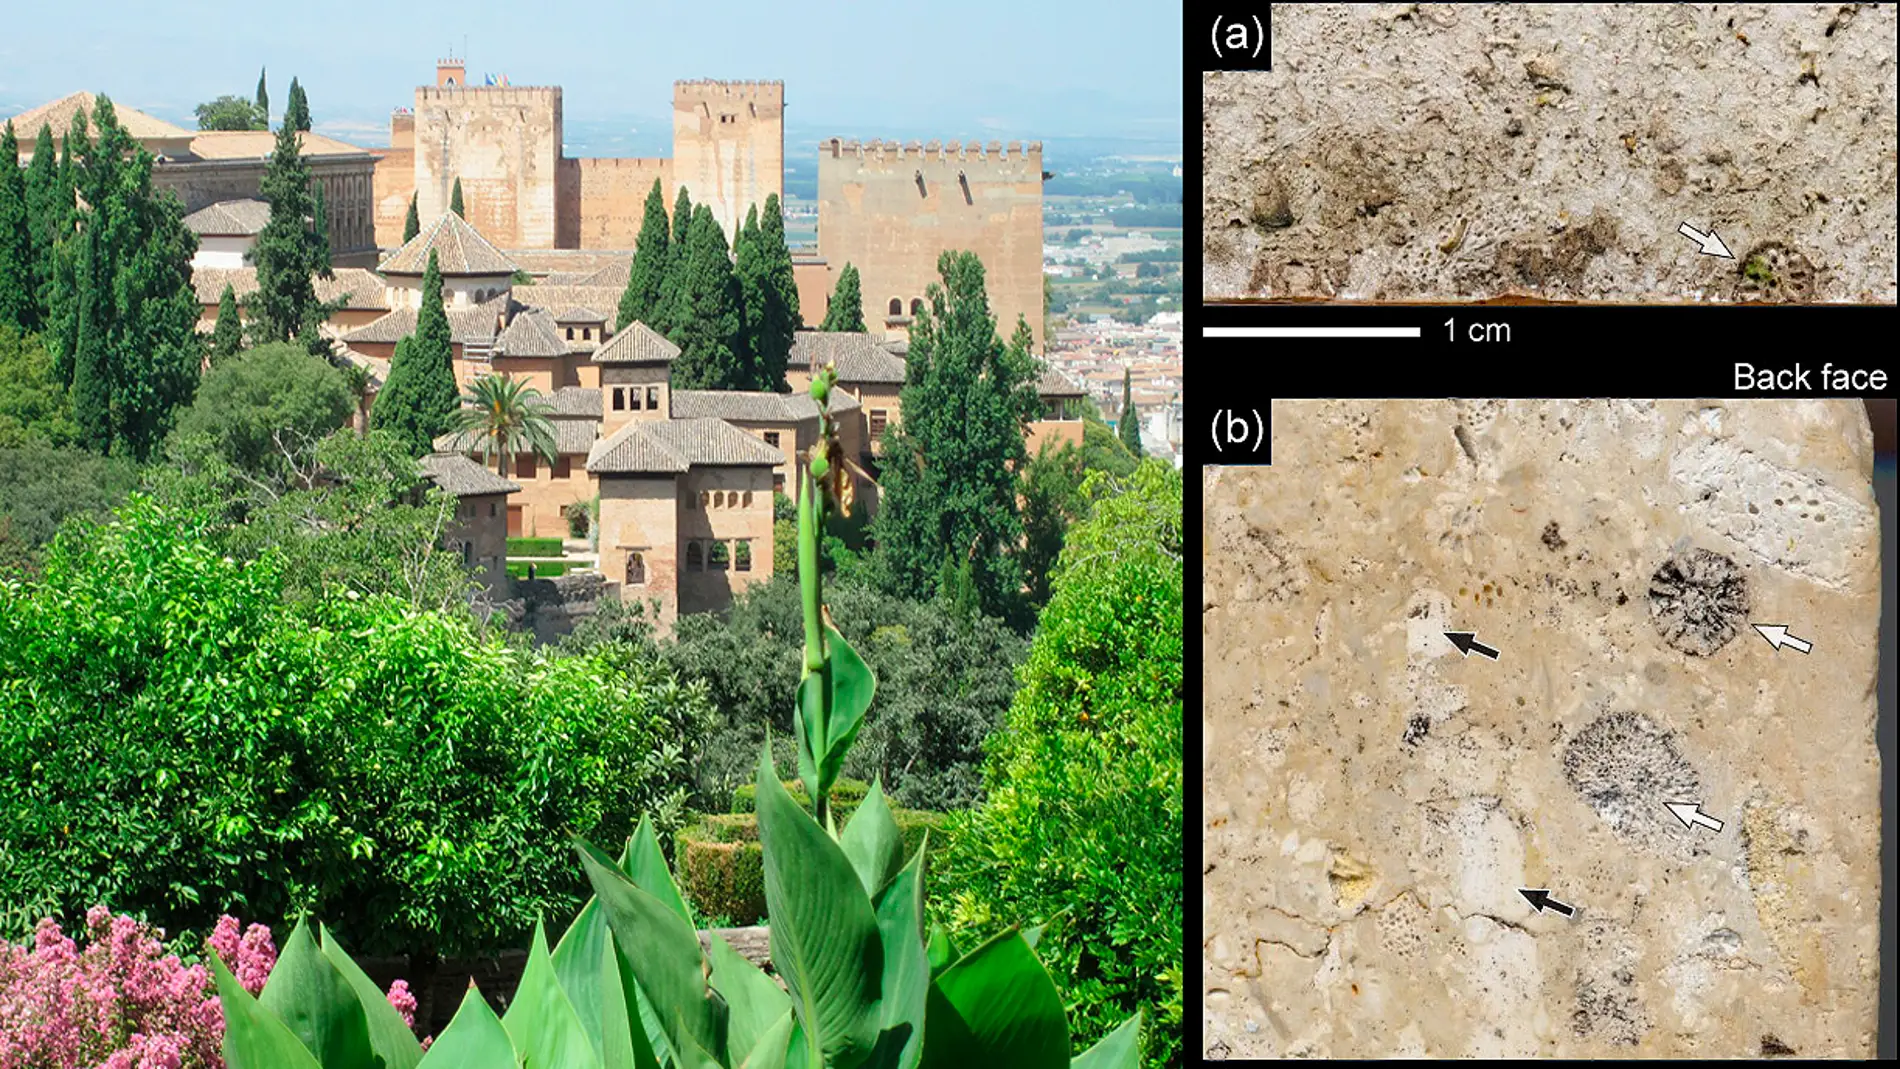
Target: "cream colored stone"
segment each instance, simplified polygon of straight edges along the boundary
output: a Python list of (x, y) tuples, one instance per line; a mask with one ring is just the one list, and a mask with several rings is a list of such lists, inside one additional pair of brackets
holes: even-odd
[[(1204, 478), (1204, 1055), (1213, 1060), (1256, 1056), (1755, 1057), (1776, 1043), (1809, 1057), (1871, 1057), (1877, 997), (1879, 758), (1873, 737), (1879, 579), (1870, 428), (1857, 402), (1443, 401), (1278, 403), (1274, 467), (1210, 471)], [(1814, 652), (1775, 651), (1748, 624), (1786, 623)], [(1696, 801), (1723, 829), (1684, 828), (1662, 803)], [(1502, 657), (1460, 656), (1443, 631), (1472, 630)], [(1517, 888), (1547, 888), (1576, 915), (1534, 912)]]

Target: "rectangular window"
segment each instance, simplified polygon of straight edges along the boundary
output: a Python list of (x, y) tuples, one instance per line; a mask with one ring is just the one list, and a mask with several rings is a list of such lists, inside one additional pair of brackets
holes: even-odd
[(498, 514), (498, 503), (491, 502), (489, 506), (489, 518), (495, 518)]
[(516, 478), (534, 478), (536, 469), (535, 456), (531, 453), (517, 454), (516, 463)]
[(885, 431), (887, 422), (887, 412), (882, 409), (871, 409), (869, 416), (869, 435), (874, 439), (881, 438)]
[(766, 444), (775, 448), (780, 445), (780, 437), (778, 432), (764, 432), (763, 437)]
[(646, 389), (646, 399), (648, 410), (658, 410), (660, 406), (658, 386), (648, 386)]
[(782, 493), (784, 490), (784, 475), (781, 473), (775, 473), (773, 477), (773, 488), (775, 493)]
[(566, 479), (570, 477), (571, 469), (571, 462), (569, 457), (561, 454), (554, 462), (552, 476), (557, 479)]
[(748, 540), (740, 540), (735, 543), (734, 556), (734, 570), (744, 572), (751, 570), (751, 559), (750, 544)]
[(574, 340), (574, 328), (570, 327), (565, 328), (566, 334), (566, 340)]
[(619, 387), (614, 387), (612, 391), (612, 406), (613, 410), (618, 411), (624, 410), (626, 401), (624, 388)]

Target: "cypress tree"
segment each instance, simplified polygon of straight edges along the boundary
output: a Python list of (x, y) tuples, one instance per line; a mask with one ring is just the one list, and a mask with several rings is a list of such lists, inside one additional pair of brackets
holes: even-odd
[(983, 613), (1013, 618), (1021, 602), (1022, 572), (1015, 555), (1024, 535), (1017, 504), (1017, 474), (1026, 462), (1021, 424), (1026, 412), (1025, 394), (1033, 395), (1033, 363), (1022, 343), (1021, 329), (1007, 347), (998, 336), (987, 302), (982, 264), (974, 253), (945, 251), (937, 266), (943, 283), (929, 286), (927, 304), (911, 326), (906, 383), (901, 395), (902, 421), (887, 435), (880, 510), (875, 526), (877, 541), (901, 594), (927, 598), (941, 583), (948, 559), (959, 572), (967, 561)]
[(298, 82), (294, 76), (288, 92), (284, 123), (299, 131), (309, 131), (311, 127), (311, 120), (306, 97)]
[(796, 332), (803, 324), (791, 258), (785, 238), (782, 210), (777, 194), (768, 194), (761, 218), (761, 252), (764, 268), (763, 309), (756, 331), (757, 390), (789, 390), (785, 374), (789, 351)]
[(689, 236), (693, 215), (693, 206), (686, 188), (683, 184), (678, 190), (672, 220), (672, 233), (657, 302), (647, 326), (668, 337), (683, 316), (679, 306), (689, 242)]
[(765, 288), (768, 282), (757, 209), (756, 205), (749, 207), (747, 215), (736, 236), (734, 254), (734, 276), (739, 285), (740, 338), (736, 355), (737, 361), (736, 388), (750, 390), (769, 390), (776, 385), (764, 383), (762, 374), (768, 343), (762, 332), (767, 316), (767, 299)]
[(310, 219), (314, 212), (309, 168), (300, 151), (296, 133), (287, 123), (279, 127), (273, 152), (261, 182), (261, 196), (271, 207), (270, 219), (259, 234), (250, 256), (257, 269), (258, 289), (244, 299), (252, 318), (252, 344), (288, 341), (301, 333), (316, 298), (311, 276), (320, 258)]
[(416, 195), (413, 192), (405, 220), (402, 243), (406, 244), (419, 233), (419, 220)]
[(221, 295), (217, 317), (210, 344), (210, 359), (214, 366), (242, 350), (241, 320), (233, 285), (228, 282)]
[(99, 287), (93, 280), (99, 257), (98, 249), (103, 228), (89, 226), (83, 229), (78, 242), (75, 278), (78, 286), (68, 326), (71, 339), (64, 344), (73, 370), (70, 397), (74, 422), (78, 426), (80, 443), (91, 452), (106, 454), (110, 452), (115, 436), (111, 408), (111, 383), (104, 334), (99, 321)]
[(1117, 422), (1117, 432), (1120, 440), (1133, 456), (1139, 458), (1143, 456), (1139, 433), (1139, 423), (1138, 416), (1132, 406), (1131, 379), (1130, 369), (1124, 368), (1124, 387), (1121, 412)]
[(671, 373), (673, 387), (683, 389), (738, 389), (741, 370), (738, 354), (740, 340), (739, 291), (721, 228), (705, 205), (694, 208), (679, 283), (676, 320), (668, 337), (681, 348), (681, 355), (673, 361)]
[(329, 228), (323, 183), (319, 180), (313, 183), (312, 191), (314, 203), (311, 233), (311, 265), (316, 274), (327, 280), (334, 278), (332, 264)]
[(667, 265), (670, 245), (667, 220), (660, 180), (656, 178), (645, 201), (645, 213), (627, 287), (621, 298), (616, 321), (616, 331), (623, 329), (631, 322), (638, 321), (652, 325), (652, 318), (658, 306)]
[(849, 332), (865, 332), (859, 274), (854, 266), (848, 261), (840, 275), (820, 329), (824, 331)]
[(18, 145), (13, 123), (8, 120), (0, 134), (0, 324), (11, 324), (23, 330), (34, 330), (37, 324), (37, 303), (33, 296), (33, 248), (29, 228), (25, 177), (18, 164)]
[(434, 439), (449, 430), (458, 399), (452, 361), (451, 335), (441, 297), (442, 285), (435, 250), (431, 250), (424, 276), (422, 301), (416, 331), (398, 343), (384, 389), (378, 394), (371, 413), (371, 428), (389, 430), (407, 443), (414, 455), (420, 456), (432, 451)]
[(269, 111), (266, 84), (266, 73), (264, 68), (260, 68), (260, 76), (256, 91), (255, 104), (256, 115), (254, 129), (259, 130), (268, 130)]
[(31, 263), (30, 294), (34, 302), (36, 323), (42, 324), (46, 321), (47, 284), (52, 276), (52, 261), (58, 220), (64, 215), (55, 211), (58, 201), (58, 157), (49, 123), (41, 126), (36, 138), (33, 160), (24, 173), (24, 185), (28, 217)]
[(463, 194), (461, 181), (458, 175), (455, 181), (450, 202), (450, 210), (456, 215), (465, 219)]

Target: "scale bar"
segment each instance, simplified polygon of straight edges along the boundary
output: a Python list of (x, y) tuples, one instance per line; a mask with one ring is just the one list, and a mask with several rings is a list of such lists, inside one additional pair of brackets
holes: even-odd
[(1203, 338), (1421, 338), (1423, 328), (1415, 327), (1205, 327), (1203, 331)]

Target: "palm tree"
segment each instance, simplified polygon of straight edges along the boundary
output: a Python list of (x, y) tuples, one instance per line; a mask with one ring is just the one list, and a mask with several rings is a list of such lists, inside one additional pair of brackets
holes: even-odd
[(552, 465), (556, 456), (555, 430), (548, 416), (549, 406), (540, 393), (523, 382), (491, 374), (473, 380), (462, 398), (463, 406), (454, 414), (452, 429), (460, 434), (463, 444), (480, 439), (484, 463), (498, 456), (497, 469), (501, 477), (507, 478), (507, 464), (509, 456), (532, 449)]

